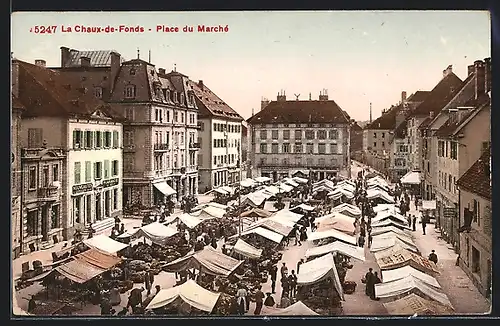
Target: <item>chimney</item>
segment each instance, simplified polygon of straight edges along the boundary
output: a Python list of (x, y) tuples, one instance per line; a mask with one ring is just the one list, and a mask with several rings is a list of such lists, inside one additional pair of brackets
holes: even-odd
[(321, 91), (319, 97), (319, 101), (328, 101), (328, 97), (327, 90), (325, 89), (323, 89), (322, 93)]
[(199, 80), (198, 83), (198, 85), (203, 91), (204, 87), (203, 80)]
[(406, 91), (402, 91), (401, 96), (401, 102), (404, 103), (406, 101), (407, 97), (407, 93)]
[(467, 68), (467, 76), (468, 76), (474, 73), (475, 72), (475, 68), (474, 65), (469, 65)]
[(483, 61), (479, 60), (478, 60), (474, 62), (475, 72), (475, 97), (477, 100), (477, 98), (485, 93), (485, 69)]
[(80, 63), (82, 67), (90, 67), (90, 63), (91, 61), (89, 57), (85, 57), (83, 56), (81, 57), (80, 58)]
[(263, 98), (261, 101), (261, 111), (269, 104), (269, 100), (267, 98)]
[(112, 92), (114, 89), (115, 83), (121, 64), (121, 56), (119, 53), (115, 52), (111, 52), (111, 65), (110, 72), (111, 76), (110, 77), (111, 81), (110, 88)]
[(284, 91), (280, 92), (282, 93), (278, 93), (277, 97), (277, 101), (279, 102), (283, 102), (286, 101), (286, 95)]
[(158, 71), (159, 69), (159, 74), (165, 74), (166, 72), (167, 71), (163, 68), (159, 68)]
[(36, 61), (35, 59), (35, 65), (41, 67), (46, 67), (46, 61), (41, 59), (37, 59)]
[(485, 91), (486, 93), (491, 91), (491, 58), (485, 58), (484, 60), (485, 66), (484, 71), (485, 69)]
[(369, 120), (371, 124), (372, 122), (372, 104), (370, 101), (370, 105)]
[(19, 98), (19, 64), (17, 60), (13, 60), (15, 61), (12, 61), (12, 92), (15, 97)]
[(443, 71), (443, 78), (447, 76), (452, 73), (452, 65), (450, 65), (444, 70)]
[(67, 66), (69, 62), (70, 58), (70, 49), (67, 47), (60, 47), (61, 53), (61, 67), (63, 68)]

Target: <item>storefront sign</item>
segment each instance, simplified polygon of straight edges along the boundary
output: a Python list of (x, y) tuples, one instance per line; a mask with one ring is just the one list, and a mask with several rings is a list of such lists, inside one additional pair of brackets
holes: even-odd
[(83, 193), (85, 192), (92, 191), (93, 187), (92, 183), (88, 183), (84, 184), (74, 185), (72, 188), (72, 193), (75, 194)]
[(105, 188), (111, 187), (119, 184), (119, 178), (113, 178), (115, 179), (104, 180), (102, 183), (102, 187)]
[(443, 210), (443, 214), (445, 218), (450, 219), (451, 219), (455, 218), (457, 214), (456, 209), (457, 208), (444, 208)]

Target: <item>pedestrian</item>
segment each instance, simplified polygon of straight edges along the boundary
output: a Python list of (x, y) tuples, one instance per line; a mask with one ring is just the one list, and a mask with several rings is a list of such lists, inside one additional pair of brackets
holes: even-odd
[(297, 264), (297, 274), (299, 274), (300, 266), (304, 263), (304, 259), (302, 257)]
[(132, 312), (135, 313), (136, 311), (136, 307), (142, 305), (142, 292), (144, 291), (144, 287), (139, 288), (141, 289), (136, 288), (131, 291), (128, 299), (127, 308), (130, 307), (132, 308)]
[(190, 234), (188, 229), (185, 229), (184, 233), (184, 237), (187, 243), (189, 244), (190, 240)]
[(282, 277), (286, 274), (288, 274), (288, 269), (285, 262), (284, 263), (283, 261), (282, 266), (280, 270), (281, 274), (281, 278)]
[(362, 235), (360, 235), (358, 239), (358, 246), (362, 248), (364, 248), (365, 241), (365, 237)]
[(290, 285), (288, 280), (288, 276), (286, 273), (281, 279), (282, 293), (289, 293)]
[(412, 218), (412, 230), (415, 231), (416, 231), (416, 222), (417, 218), (415, 214)]
[(411, 213), (407, 218), (408, 226), (411, 227), (412, 223), (412, 218)]
[(369, 268), (369, 270), (365, 275), (365, 294), (368, 296), (370, 296), (370, 290), (371, 290), (370, 286), (372, 281), (373, 273), (373, 269), (371, 268)]
[(31, 297), (28, 302), (28, 312), (31, 313), (35, 310), (37, 306), (34, 295), (31, 295)]
[(369, 233), (368, 238), (368, 248), (371, 248), (373, 238), (371, 234), (372, 233)]
[(217, 249), (217, 241), (215, 237), (212, 237), (211, 242), (211, 246), (215, 249)]
[(120, 235), (124, 234), (125, 232), (125, 228), (124, 223), (121, 223), (120, 230)]
[(297, 245), (301, 246), (302, 245), (300, 240), (301, 234), (300, 229), (298, 228), (296, 228), (295, 233), (295, 245), (299, 244)]
[(228, 251), (224, 243), (221, 248), (222, 252), (224, 255), (228, 255)]
[(435, 250), (432, 250), (428, 257), (428, 260), (434, 262), (437, 266), (438, 260), (438, 258), (436, 252), (435, 254)]
[(261, 287), (263, 286), (259, 285), (255, 294), (254, 297), (256, 303), (256, 307), (254, 313), (254, 315), (260, 315), (261, 310), (263, 306), (263, 300), (265, 297), (265, 296), (261, 289), (263, 288)]
[(266, 294), (267, 296), (264, 302), (264, 305), (268, 307), (273, 307), (275, 305), (275, 301), (270, 292), (267, 292)]
[(295, 297), (296, 295), (297, 279), (297, 275), (296, 275), (294, 270), (292, 270), (290, 275), (288, 277), (288, 282), (290, 297)]
[(379, 277), (377, 272), (374, 272), (374, 274), (372, 278), (371, 287), (371, 291), (370, 289), (371, 294), (370, 298), (373, 300), (378, 300), (376, 297), (375, 289), (375, 285), (381, 283), (381, 279)]
[(311, 231), (315, 231), (316, 228), (315, 223), (315, 216), (312, 216), (310, 219)]
[(270, 270), (271, 284), (271, 289), (273, 294), (275, 293), (275, 289), (277, 277), (277, 273), (278, 269), (276, 265), (273, 265)]
[(145, 287), (147, 291), (147, 295), (149, 296), (151, 292), (152, 284), (151, 282), (150, 271), (146, 271), (145, 275), (144, 276), (144, 281)]
[(242, 284), (238, 284), (238, 289), (236, 295), (238, 306), (238, 312), (240, 315), (244, 315), (246, 306), (246, 302), (247, 292), (243, 287)]
[(291, 305), (291, 301), (289, 297), (286, 293), (284, 293), (281, 298), (279, 307), (282, 308), (286, 308), (290, 306)]
[(422, 227), (423, 235), (426, 235), (426, 232), (425, 231), (427, 222), (425, 218), (423, 218), (421, 219)]

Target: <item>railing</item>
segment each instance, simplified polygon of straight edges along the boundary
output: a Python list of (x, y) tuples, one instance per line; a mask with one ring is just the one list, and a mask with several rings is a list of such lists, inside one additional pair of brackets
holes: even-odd
[(56, 197), (58, 194), (58, 187), (50, 186), (46, 187), (42, 187), (38, 189), (37, 190), (37, 197), (40, 198), (49, 198)]
[(172, 171), (173, 174), (184, 174), (186, 172), (186, 168), (184, 167), (175, 167), (177, 168), (173, 168)]
[(169, 150), (169, 143), (157, 143), (159, 144), (154, 144), (154, 150), (158, 151), (162, 151)]
[(190, 149), (199, 149), (200, 147), (200, 143), (194, 142), (192, 143), (190, 143), (189, 146)]

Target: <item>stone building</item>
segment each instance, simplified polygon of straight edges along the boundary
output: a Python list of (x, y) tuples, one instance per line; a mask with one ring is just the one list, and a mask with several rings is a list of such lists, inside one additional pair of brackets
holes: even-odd
[(11, 123), (11, 205), (11, 229), (12, 251), (12, 257), (17, 258), (22, 252), (23, 235), (22, 232), (22, 214), (21, 216), (22, 200), (21, 195), (22, 189), (21, 148), (19, 145), (20, 141), (21, 115), (25, 110), (24, 106), (17, 97), (19, 93), (18, 84), (14, 83), (12, 88)]
[(459, 230), (460, 244), (460, 255), (459, 263), (461, 267), (485, 297), (491, 298), (492, 282), (492, 238), (491, 183), (491, 157), (490, 148), (485, 148), (481, 156), (457, 181), (461, 206), (460, 213), (460, 226)]
[(363, 149), (363, 130), (355, 120), (351, 125), (350, 136), (350, 149), (351, 153), (358, 153), (362, 151)]
[(23, 250), (38, 248), (46, 244), (70, 238), (76, 228), (83, 228), (93, 222), (122, 215), (121, 193), (122, 183), (122, 153), (121, 148), (122, 118), (85, 88), (60, 73), (46, 68), (44, 60), (38, 60), (35, 65), (13, 59), (13, 89), (17, 89), (19, 99), (26, 109), (22, 115), (20, 144), (22, 148), (23, 204), (23, 236), (29, 235), (24, 244)]
[(256, 171), (253, 176), (267, 176), (277, 180), (282, 177), (291, 176), (298, 174), (309, 175), (314, 179), (320, 179), (337, 175), (350, 176), (350, 119), (338, 105), (325, 94), (321, 94), (318, 100), (298, 100), (287, 101), (285, 94), (279, 94), (276, 101), (272, 101), (259, 112), (247, 120), (250, 126), (252, 165)]
[(200, 148), (199, 157), (199, 176), (200, 180), (199, 185), (201, 191), (206, 192), (215, 187), (227, 185), (232, 185), (238, 183), (241, 177), (241, 166), (240, 166), (242, 151), (242, 124), (243, 118), (211, 90), (201, 80), (197, 82), (190, 81), (189, 84), (194, 92), (198, 109), (199, 136), (197, 142)]

